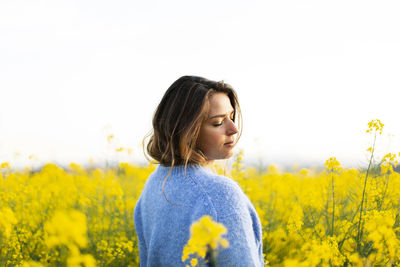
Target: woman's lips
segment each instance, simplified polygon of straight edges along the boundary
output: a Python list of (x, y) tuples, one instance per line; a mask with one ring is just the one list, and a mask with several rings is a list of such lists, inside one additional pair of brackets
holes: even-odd
[(224, 145), (227, 146), (233, 146), (234, 144), (233, 140), (232, 142), (225, 143)]

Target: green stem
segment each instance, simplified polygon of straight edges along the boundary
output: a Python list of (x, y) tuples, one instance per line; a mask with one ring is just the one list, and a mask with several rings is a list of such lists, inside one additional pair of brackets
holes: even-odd
[[(352, 227), (356, 225), (354, 223), (353, 226), (351, 227), (348, 228), (344, 236), (341, 241), (340, 240), (338, 244), (339, 250), (340, 252), (342, 247), (342, 246), (347, 238), (347, 235), (351, 233), (352, 231)], [(358, 211), (358, 209), (361, 207), (359, 206), (358, 206), (356, 211), (355, 211), (353, 216), (350, 222), (352, 224), (357, 215)]]
[(359, 220), (358, 224), (357, 241), (357, 251), (361, 252), (360, 251), (360, 246), (362, 235), (362, 228), (361, 226), (363, 209), (364, 199), (366, 189), (367, 181), (368, 176), (372, 161), (375, 147), (376, 137), (376, 132), (375, 132), (373, 145), (371, 153), (371, 155), (364, 182), (364, 186), (363, 191), (361, 203)]
[(388, 188), (389, 176), (388, 174), (385, 175), (386, 177), (385, 190), (384, 190), (382, 198), (378, 208), (378, 211), (381, 211), (383, 204), (384, 203)]
[(208, 245), (209, 261), (209, 266), (212, 267), (217, 267), (217, 263), (216, 254), (212, 248)]

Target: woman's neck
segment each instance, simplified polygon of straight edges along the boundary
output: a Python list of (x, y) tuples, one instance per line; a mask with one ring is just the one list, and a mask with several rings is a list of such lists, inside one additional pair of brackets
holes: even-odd
[(213, 170), (214, 160), (210, 160), (200, 165), (211, 170)]

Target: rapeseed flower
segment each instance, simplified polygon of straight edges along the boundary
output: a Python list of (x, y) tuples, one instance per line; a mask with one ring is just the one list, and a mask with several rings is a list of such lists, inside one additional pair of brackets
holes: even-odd
[(78, 211), (73, 210), (71, 211), (57, 211), (53, 217), (50, 221), (46, 222), (44, 228), (48, 236), (46, 240), (46, 243), (50, 248), (55, 246), (64, 245), (68, 246), (75, 245), (84, 249), (87, 245), (87, 235), (86, 237), (87, 229), (86, 218), (84, 214)]
[(396, 154), (388, 153), (383, 157), (381, 165), (381, 174), (385, 174), (388, 172), (393, 172), (393, 167), (395, 167), (396, 168), (399, 163), (399, 159)]
[[(211, 216), (205, 215), (191, 225), (190, 232), (191, 236), (187, 244), (183, 247), (182, 262), (183, 262), (189, 259), (190, 255), (194, 255), (196, 257), (200, 257), (204, 259), (208, 250), (210, 249), (214, 251), (221, 246), (225, 248), (229, 246), (229, 241), (221, 236), (227, 233), (227, 229), (223, 224), (213, 221)], [(197, 260), (191, 260), (192, 267), (197, 264)]]
[(383, 129), (384, 124), (378, 119), (374, 119), (376, 120), (371, 120), (368, 124), (368, 129), (366, 131), (367, 133), (371, 133), (375, 132), (381, 134)]
[(0, 164), (0, 169), (6, 169), (10, 170), (11, 169), (11, 165), (7, 162), (4, 162)]
[(340, 163), (336, 158), (337, 157), (330, 157), (325, 163), (325, 169), (326, 171), (339, 172), (343, 170)]
[(8, 207), (4, 207), (0, 209), (0, 238), (2, 234), (3, 235), (4, 235), (6, 239), (10, 238), (10, 236), (14, 227), (14, 226), (17, 222), (17, 219), (13, 211)]

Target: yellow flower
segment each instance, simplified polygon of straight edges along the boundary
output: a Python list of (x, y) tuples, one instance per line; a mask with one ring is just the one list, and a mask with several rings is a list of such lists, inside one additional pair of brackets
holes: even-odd
[(396, 154), (388, 153), (383, 157), (381, 165), (381, 174), (385, 174), (390, 171), (391, 172), (393, 172), (393, 167), (395, 167), (398, 165), (399, 161), (399, 160)]
[(366, 131), (367, 133), (378, 132), (381, 134), (383, 129), (384, 124), (378, 119), (374, 119), (376, 120), (371, 120), (368, 124), (368, 129)]
[(400, 249), (400, 242), (396, 235), (396, 231), (393, 227), (395, 224), (397, 213), (396, 211), (380, 211), (374, 210), (367, 213), (365, 225), (365, 229), (367, 234), (368, 241), (372, 241), (372, 244), (375, 250), (376, 254), (379, 258), (384, 258), (393, 260), (399, 255)]
[(14, 213), (10, 208), (7, 207), (0, 209), (0, 219), (1, 217), (0, 224), (0, 238), (2, 233), (6, 238), (9, 238), (13, 229), (14, 226), (17, 222), (17, 220)]
[(183, 248), (182, 263), (189, 258), (189, 255), (194, 254), (204, 259), (207, 252), (208, 247), (215, 250), (220, 246), (225, 248), (229, 246), (229, 241), (221, 237), (227, 233), (227, 229), (223, 224), (215, 222), (212, 219), (210, 215), (205, 215), (197, 221), (192, 224), (190, 230), (191, 236), (188, 242)]
[(330, 157), (325, 163), (325, 170), (328, 171), (338, 172), (342, 171), (342, 168), (339, 161), (334, 157)]
[(195, 258), (194, 258), (190, 261), (191, 265), (192, 266), (196, 266), (198, 262), (199, 261)]
[(82, 265), (85, 267), (94, 267), (97, 265), (93, 256), (89, 254), (82, 254), (78, 253), (75, 255), (71, 255), (67, 260), (67, 266), (70, 267), (81, 267)]
[(296, 232), (301, 230), (303, 223), (303, 218), (304, 216), (302, 208), (300, 205), (293, 205), (292, 210), (291, 208), (290, 214), (286, 227), (289, 233), (292, 234)]
[(39, 262), (36, 262), (31, 260), (29, 261), (25, 261), (21, 263), (21, 267), (43, 267), (44, 265)]
[(11, 167), (9, 163), (8, 162), (4, 162), (0, 164), (0, 169), (11, 169)]
[(57, 211), (51, 220), (47, 222), (44, 227), (48, 235), (46, 242), (48, 247), (52, 247), (60, 245), (65, 245), (67, 246), (76, 245), (82, 248), (85, 248), (87, 244), (87, 238), (86, 233), (87, 231), (86, 218), (84, 214), (78, 211), (73, 210), (69, 212)]
[(79, 173), (84, 174), (85, 172), (84, 168), (78, 164), (72, 162), (69, 164), (69, 168), (73, 171), (77, 173)]

